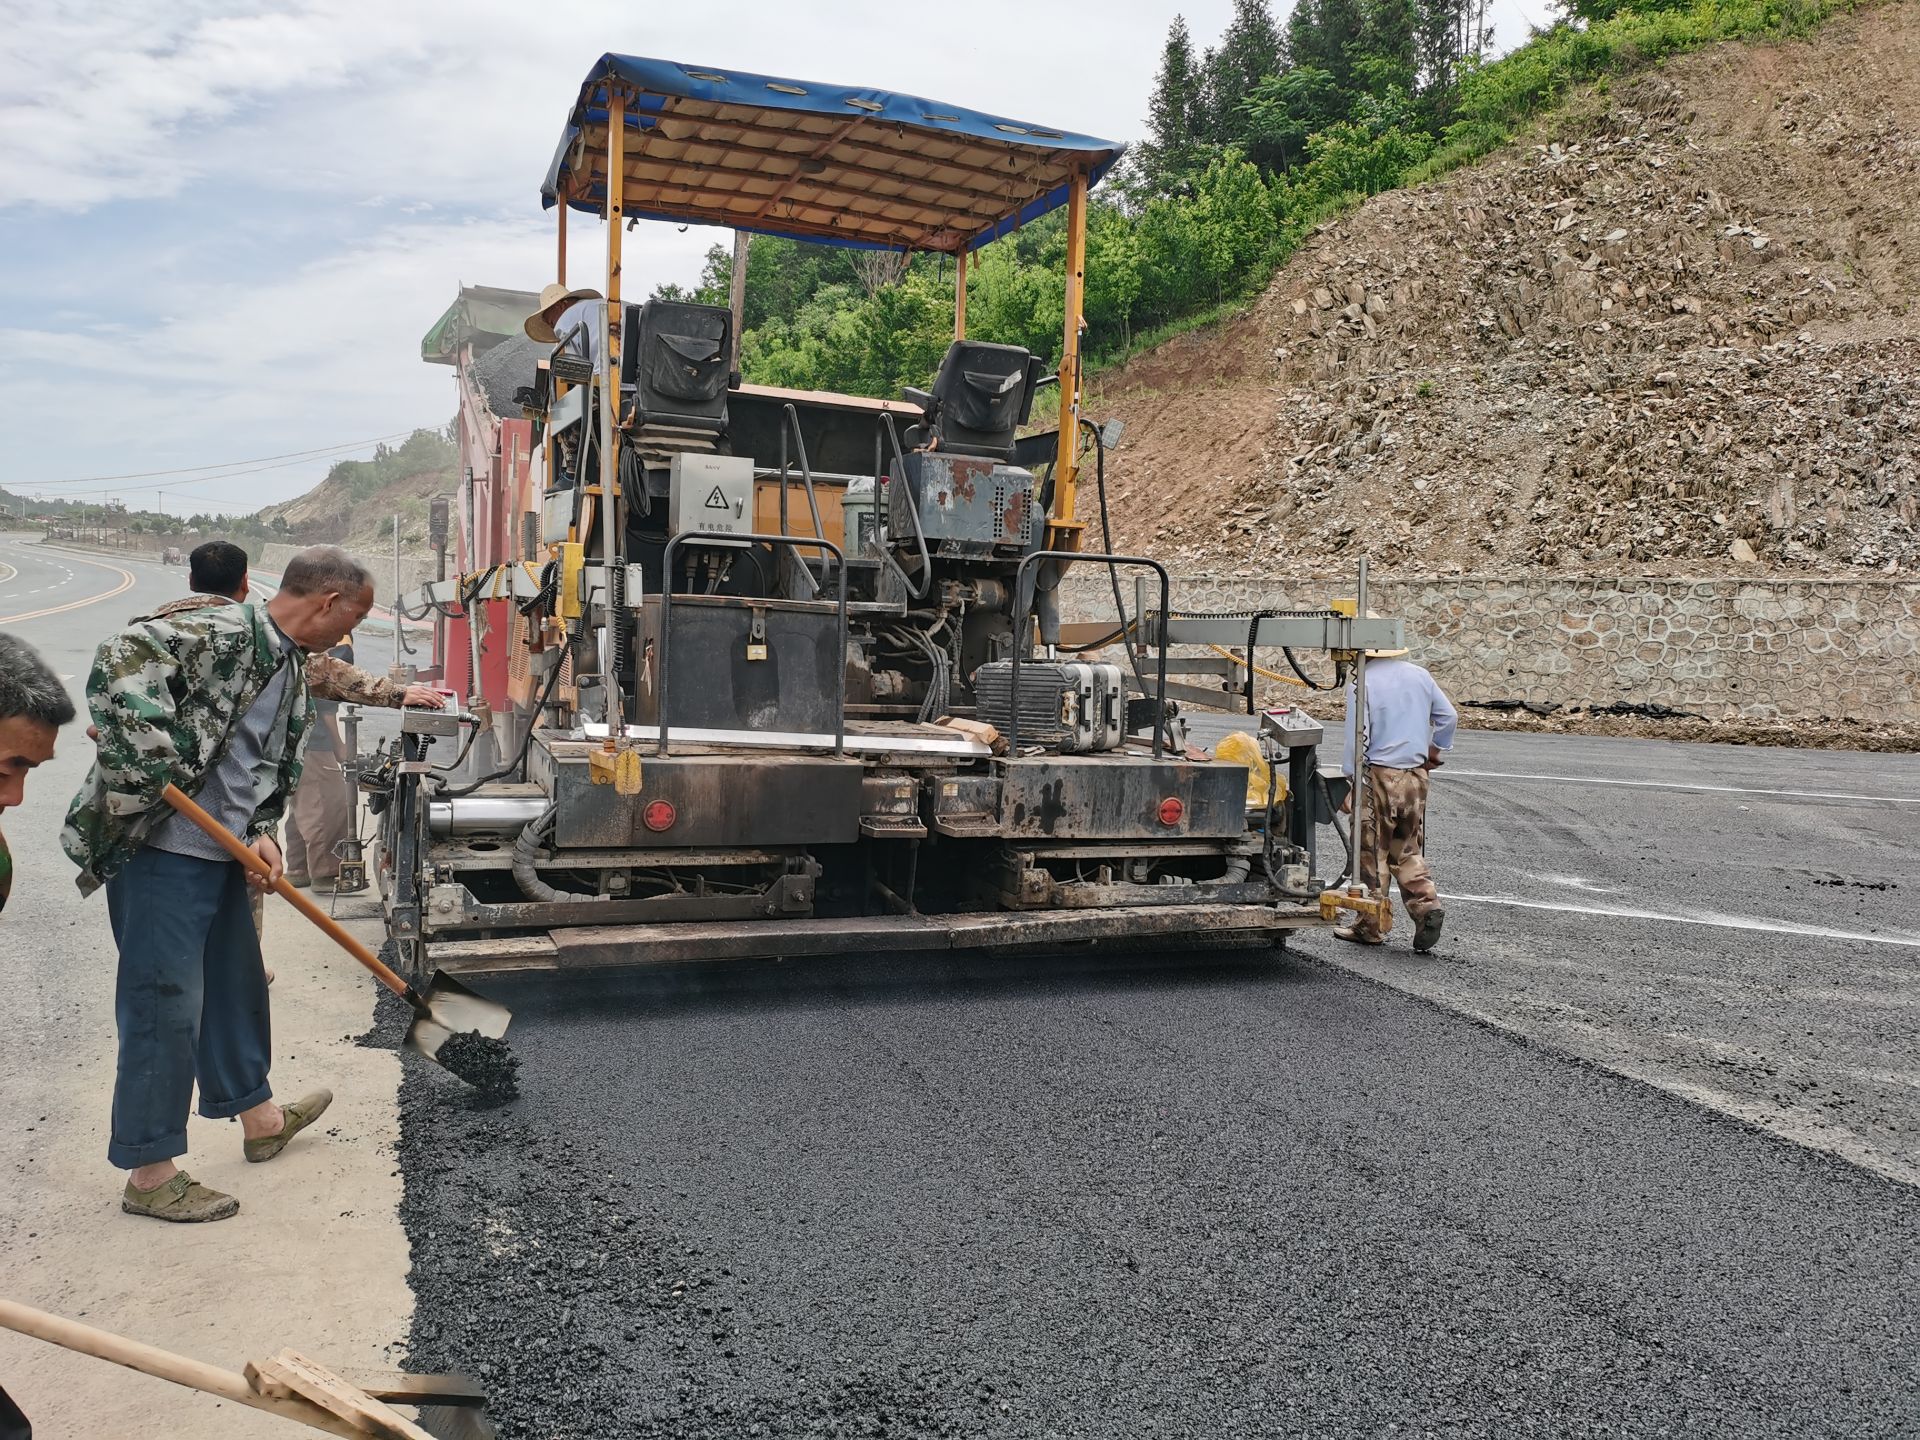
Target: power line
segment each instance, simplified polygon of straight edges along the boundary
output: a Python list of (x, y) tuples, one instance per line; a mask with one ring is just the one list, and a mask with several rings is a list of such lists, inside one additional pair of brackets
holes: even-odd
[[(281, 461), (296, 462), (322, 456), (335, 451), (351, 450), (410, 436), (414, 432), (410, 430), (351, 442), (342, 442), (302, 451), (165, 470), (31, 482), (15, 482), (16, 485), (30, 483), (36, 488), (129, 481), (176, 475), (190, 475), (206, 480), (231, 478), (227, 475), (209, 473), (216, 471), (233, 471), (233, 467), (258, 465), (271, 469), (264, 462)], [(254, 471), (239, 471), (235, 473), (258, 473)]]

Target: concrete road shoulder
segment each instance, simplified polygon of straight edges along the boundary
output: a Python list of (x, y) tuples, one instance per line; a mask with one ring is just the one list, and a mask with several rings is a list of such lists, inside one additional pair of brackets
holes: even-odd
[[(353, 1043), (371, 1022), (373, 983), (354, 962), (280, 900), (268, 900), (266, 953), (273, 969), (274, 1089), (282, 1101), (323, 1085), (337, 1096), (325, 1118), (268, 1165), (245, 1164), (237, 1123), (192, 1119), (185, 1165), (201, 1181), (239, 1196), (243, 1209), (233, 1220), (202, 1226), (166, 1226), (120, 1213), (121, 1177), (104, 1160), (114, 1062), (113, 955), (103, 902), (76, 907), (69, 891), (32, 897), (49, 910), (59, 906), (58, 974), (42, 971), (20, 993), (25, 1006), (0, 1022), (8, 1103), (0, 1131), (0, 1173), (7, 1177), (0, 1213), (1, 1294), (228, 1368), (290, 1345), (337, 1369), (398, 1369), (411, 1313), (406, 1240), (398, 1219), (401, 1186), (395, 1154), (399, 1057)], [(55, 1435), (278, 1436), (287, 1427), (271, 1417), (12, 1334), (0, 1333), (0, 1377), (42, 1434)], [(8, 948), (32, 932), (30, 914), (8, 914)]]

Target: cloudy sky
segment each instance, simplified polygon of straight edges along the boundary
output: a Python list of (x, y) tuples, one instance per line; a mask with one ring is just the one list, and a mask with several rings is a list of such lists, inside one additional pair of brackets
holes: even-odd
[[(1199, 46), (1218, 39), (1231, 0), (970, 0), (963, 10), (862, 0), (732, 0), (727, 6), (574, 0), (546, 6), (485, 0), (316, 0), (230, 4), (206, 0), (0, 0), (0, 380), (15, 424), (0, 459), (0, 484), (17, 491), (180, 509), (252, 509), (310, 488), (335, 457), (366, 454), (373, 439), (444, 422), (454, 405), (450, 372), (419, 362), (418, 341), (465, 281), (535, 290), (553, 277), (553, 226), (536, 193), (568, 107), (592, 61), (608, 49), (823, 81), (876, 85), (1126, 141), (1138, 137), (1162, 39), (1174, 11), (1184, 11)], [(720, 232), (647, 224), (628, 239), (629, 293), (692, 277)], [(1507, 43), (1547, 12), (1545, 0), (1504, 0), (1495, 17)], [(574, 223), (573, 276), (597, 270), (598, 225)]]

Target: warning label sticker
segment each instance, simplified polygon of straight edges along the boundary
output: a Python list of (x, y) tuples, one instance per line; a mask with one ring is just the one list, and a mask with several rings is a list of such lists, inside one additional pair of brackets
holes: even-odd
[(705, 502), (705, 508), (711, 509), (726, 510), (730, 508), (730, 504), (721, 487), (716, 485)]

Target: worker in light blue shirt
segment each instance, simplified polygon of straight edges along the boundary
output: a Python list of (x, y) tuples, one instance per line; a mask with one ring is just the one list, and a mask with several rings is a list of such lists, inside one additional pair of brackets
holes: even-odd
[[(1369, 651), (1366, 671), (1367, 729), (1365, 780), (1368, 795), (1363, 833), (1357, 837), (1360, 879), (1370, 892), (1385, 897), (1388, 873), (1398, 883), (1404, 905), (1415, 926), (1413, 949), (1425, 953), (1439, 941), (1445, 912), (1423, 852), (1429, 776), (1452, 746), (1457, 724), (1456, 709), (1426, 669), (1404, 658), (1405, 650)], [(1339, 939), (1377, 946), (1385, 939), (1370, 917), (1363, 916), (1335, 932)], [(1356, 751), (1354, 685), (1346, 689), (1347, 739), (1343, 773), (1353, 776)]]

